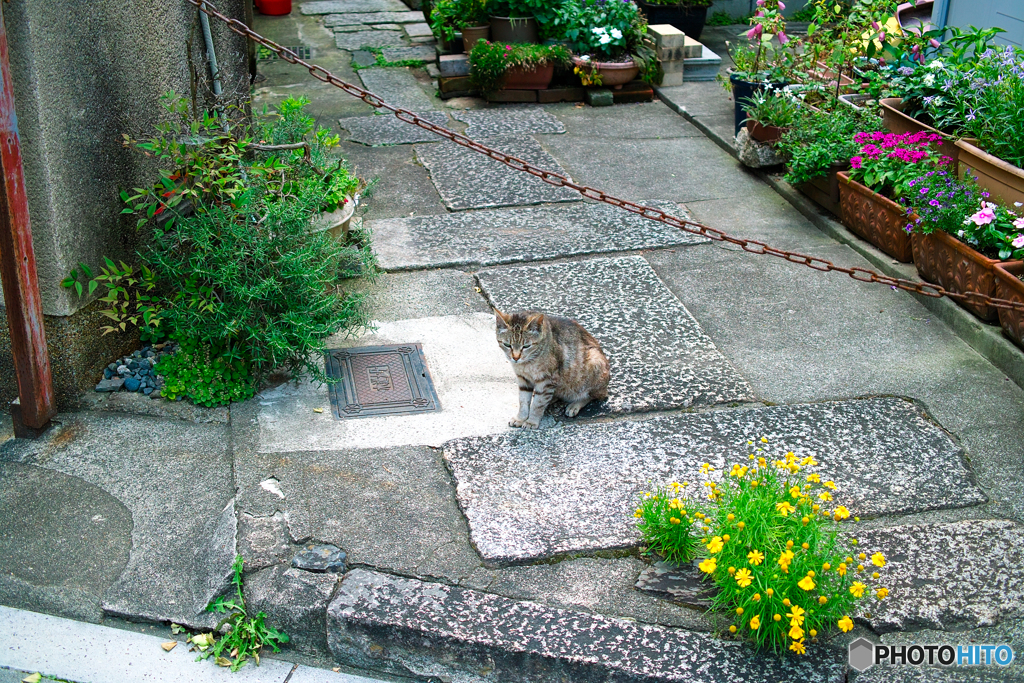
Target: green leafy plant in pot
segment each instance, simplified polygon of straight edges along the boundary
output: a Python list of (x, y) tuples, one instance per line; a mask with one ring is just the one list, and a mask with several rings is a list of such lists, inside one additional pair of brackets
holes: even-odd
[(432, 9), (430, 24), (434, 35), (440, 40), (447, 43), (455, 40), (457, 30), (462, 32), (465, 52), (469, 53), (477, 40), (486, 38), (489, 31), (489, 10), (485, 0), (438, 0)]
[(648, 81), (657, 79), (657, 64), (654, 51), (643, 42), (647, 27), (645, 18), (634, 3), (617, 0), (582, 0), (572, 5), (564, 6), (558, 20), (561, 31), (560, 37), (577, 56), (573, 58), (574, 70), (581, 78), (583, 84), (620, 88), (641, 73)]
[(478, 41), (470, 55), (470, 78), (473, 86), (485, 94), (492, 93), (502, 88), (515, 89), (545, 89), (550, 82), (556, 64), (568, 65), (571, 55), (566, 47), (557, 45), (515, 44), (503, 44), (487, 41)]

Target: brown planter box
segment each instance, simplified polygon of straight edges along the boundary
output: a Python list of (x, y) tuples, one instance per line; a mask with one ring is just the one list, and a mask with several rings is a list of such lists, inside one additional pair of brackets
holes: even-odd
[(958, 140), (955, 145), (959, 149), (958, 174), (962, 175), (968, 171), (978, 179), (978, 184), (990, 193), (991, 199), (1010, 207), (1016, 202), (1024, 202), (1024, 170), (984, 151), (968, 140)]
[(833, 164), (825, 177), (817, 177), (810, 181), (798, 185), (797, 189), (809, 197), (820, 206), (841, 219), (842, 215), (840, 201), (839, 181), (837, 176), (838, 172), (848, 170), (850, 166), (848, 162)]
[[(915, 233), (911, 235), (914, 262), (920, 275), (925, 281), (940, 285), (948, 291), (960, 293), (974, 292), (990, 296), (996, 296), (996, 278), (993, 266), (1000, 261), (987, 257), (962, 242), (942, 231), (936, 231), (927, 235)], [(998, 318), (998, 309), (990, 306), (957, 301), (958, 304), (986, 322), (995, 322)], [(1020, 263), (1015, 261), (1010, 264)]]
[(924, 132), (932, 133), (942, 137), (943, 141), (935, 144), (935, 149), (940, 153), (951, 158), (955, 167), (960, 151), (954, 138), (903, 113), (903, 103), (902, 98), (885, 98), (880, 101), (883, 112), (883, 124), (891, 132), (897, 134)]
[[(1018, 262), (1008, 263), (997, 263), (994, 267), (997, 284), (997, 297), (1017, 302), (1024, 303), (1024, 283), (1016, 277), (1024, 272), (1024, 262)], [(1024, 348), (1024, 312), (999, 308), (998, 313), (999, 321), (1004, 333), (1018, 345)]]
[(911, 239), (905, 228), (908, 222), (905, 209), (900, 205), (853, 180), (843, 171), (837, 174), (839, 180), (841, 212), (843, 222), (850, 230), (897, 260), (906, 263), (912, 262), (913, 258)]

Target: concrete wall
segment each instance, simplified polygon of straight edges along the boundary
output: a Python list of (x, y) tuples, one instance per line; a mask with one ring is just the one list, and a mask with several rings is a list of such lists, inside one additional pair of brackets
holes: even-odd
[(948, 2), (936, 2), (931, 20), (937, 25), (942, 25), (942, 12), (947, 11), (945, 25), (966, 28), (970, 25), (981, 28), (996, 27), (1004, 29), (1006, 33), (1001, 34), (995, 39), (998, 43), (1020, 47), (1024, 47), (1024, 0), (948, 0)]
[[(159, 97), (168, 90), (190, 94), (193, 71), (199, 75), (198, 92), (209, 104), (208, 69), (196, 8), (183, 0), (21, 0), (1, 3), (9, 43), (11, 67), (38, 274), (59, 404), (65, 408), (74, 404), (79, 392), (98, 380), (101, 369), (122, 351), (134, 348), (138, 338), (128, 335), (100, 337), (97, 304), (74, 316), (86, 303), (62, 290), (59, 282), (80, 262), (96, 266), (104, 255), (129, 258), (137, 242), (134, 217), (122, 217), (119, 192), (153, 181), (153, 169), (139, 153), (122, 147), (122, 134), (147, 135), (164, 113)], [(224, 24), (211, 19), (216, 50), (226, 94), (249, 97), (249, 49), (244, 39), (229, 31)], [(0, 406), (17, 396), (7, 326), (0, 308)], [(214, 4), (228, 16), (251, 21), (251, 0), (214, 0)]]

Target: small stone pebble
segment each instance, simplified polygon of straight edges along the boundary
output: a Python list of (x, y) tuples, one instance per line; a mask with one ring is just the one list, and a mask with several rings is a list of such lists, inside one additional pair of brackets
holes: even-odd
[(98, 392), (128, 391), (141, 393), (155, 399), (161, 396), (160, 390), (164, 384), (163, 379), (156, 374), (156, 366), (160, 359), (177, 351), (177, 344), (172, 341), (159, 344), (147, 345), (107, 365), (103, 372), (103, 378), (94, 389)]
[(291, 567), (317, 573), (344, 573), (346, 565), (346, 553), (336, 546), (328, 544), (308, 546), (292, 557)]

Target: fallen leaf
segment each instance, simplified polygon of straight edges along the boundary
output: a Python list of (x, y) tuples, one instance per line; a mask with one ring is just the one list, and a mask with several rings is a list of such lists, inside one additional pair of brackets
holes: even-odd
[(222, 667), (228, 667), (232, 666), (232, 662), (228, 659), (223, 657), (215, 657), (215, 663)]
[(237, 657), (239, 651), (237, 647), (230, 652), (231, 657)]
[(180, 625), (173, 623), (172, 622), (171, 627), (172, 634), (178, 634), (184, 631), (184, 627)]
[(331, 669), (335, 672), (340, 672), (340, 667), (335, 667)]
[(22, 679), (22, 683), (38, 683), (41, 679), (41, 673), (34, 673)]
[(161, 644), (162, 649), (167, 652), (169, 652), (177, 646), (178, 642), (176, 641), (169, 641)]
[(323, 413), (323, 409), (321, 408), (314, 408), (313, 411), (315, 413)]

